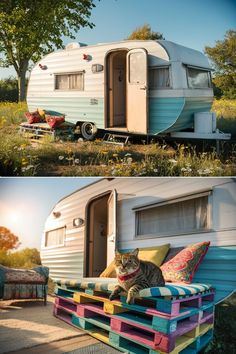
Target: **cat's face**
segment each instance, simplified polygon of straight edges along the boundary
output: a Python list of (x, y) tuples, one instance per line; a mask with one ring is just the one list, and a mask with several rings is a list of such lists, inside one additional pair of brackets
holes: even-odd
[(129, 274), (135, 271), (139, 266), (138, 251), (140, 250), (136, 249), (132, 252), (126, 253), (122, 253), (122, 254), (116, 251), (115, 258), (115, 263), (116, 273), (121, 275), (122, 274)]

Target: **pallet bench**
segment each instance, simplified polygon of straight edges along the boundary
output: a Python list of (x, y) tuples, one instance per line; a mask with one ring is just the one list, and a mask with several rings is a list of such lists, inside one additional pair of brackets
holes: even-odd
[(57, 286), (54, 310), (54, 315), (72, 325), (81, 328), (93, 336), (118, 349), (129, 353), (136, 354), (146, 353), (151, 354), (163, 353), (180, 354), (192, 354), (197, 353), (211, 340), (213, 333), (214, 311), (214, 291), (210, 289), (196, 295), (157, 297), (152, 296), (135, 300), (135, 304), (131, 305), (126, 304), (126, 297), (121, 295), (118, 300), (109, 301), (109, 291), (102, 290), (102, 291), (86, 288), (82, 289), (75, 286)]

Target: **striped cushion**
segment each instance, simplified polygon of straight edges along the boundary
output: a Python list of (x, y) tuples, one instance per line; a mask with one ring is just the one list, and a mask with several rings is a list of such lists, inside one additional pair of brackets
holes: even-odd
[[(141, 298), (142, 297), (150, 297), (154, 296), (158, 297), (167, 296), (176, 296), (191, 295), (196, 294), (207, 291), (207, 290), (211, 289), (211, 286), (207, 284), (192, 283), (191, 285), (186, 285), (182, 283), (181, 284), (175, 283), (166, 283), (165, 287), (154, 287), (141, 290), (139, 294)], [(61, 279), (56, 280), (57, 285), (64, 285), (68, 287), (72, 287), (80, 289), (90, 289), (98, 291), (112, 291), (117, 283), (116, 279), (106, 278), (84, 278), (80, 280), (59, 280)]]

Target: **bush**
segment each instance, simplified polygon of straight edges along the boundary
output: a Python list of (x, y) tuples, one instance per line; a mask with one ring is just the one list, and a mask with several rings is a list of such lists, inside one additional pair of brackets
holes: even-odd
[(29, 249), (31, 248), (25, 248), (25, 249), (18, 251), (14, 252), (0, 251), (0, 264), (1, 264), (8, 267), (19, 268), (31, 268), (38, 265), (41, 265), (40, 253), (39, 252), (36, 248)]
[(17, 79), (10, 77), (4, 80), (0, 80), (0, 101), (4, 101), (17, 102), (18, 100), (18, 86)]

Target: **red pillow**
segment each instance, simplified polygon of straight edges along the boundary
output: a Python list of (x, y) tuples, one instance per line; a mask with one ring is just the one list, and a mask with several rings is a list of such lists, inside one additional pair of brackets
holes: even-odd
[(59, 126), (63, 123), (65, 122), (65, 116), (58, 116), (46, 115), (46, 120), (48, 124), (51, 128), (55, 128)]
[(26, 117), (29, 124), (38, 123), (42, 121), (42, 118), (38, 112), (39, 111), (34, 111), (36, 112), (27, 112), (25, 113), (25, 117)]
[(165, 263), (160, 267), (162, 271), (165, 281), (172, 282), (178, 282), (191, 283), (194, 275), (199, 265), (206, 253), (209, 247), (210, 242), (200, 242), (202, 243), (193, 244), (188, 246), (181, 251), (174, 257), (172, 259)]

